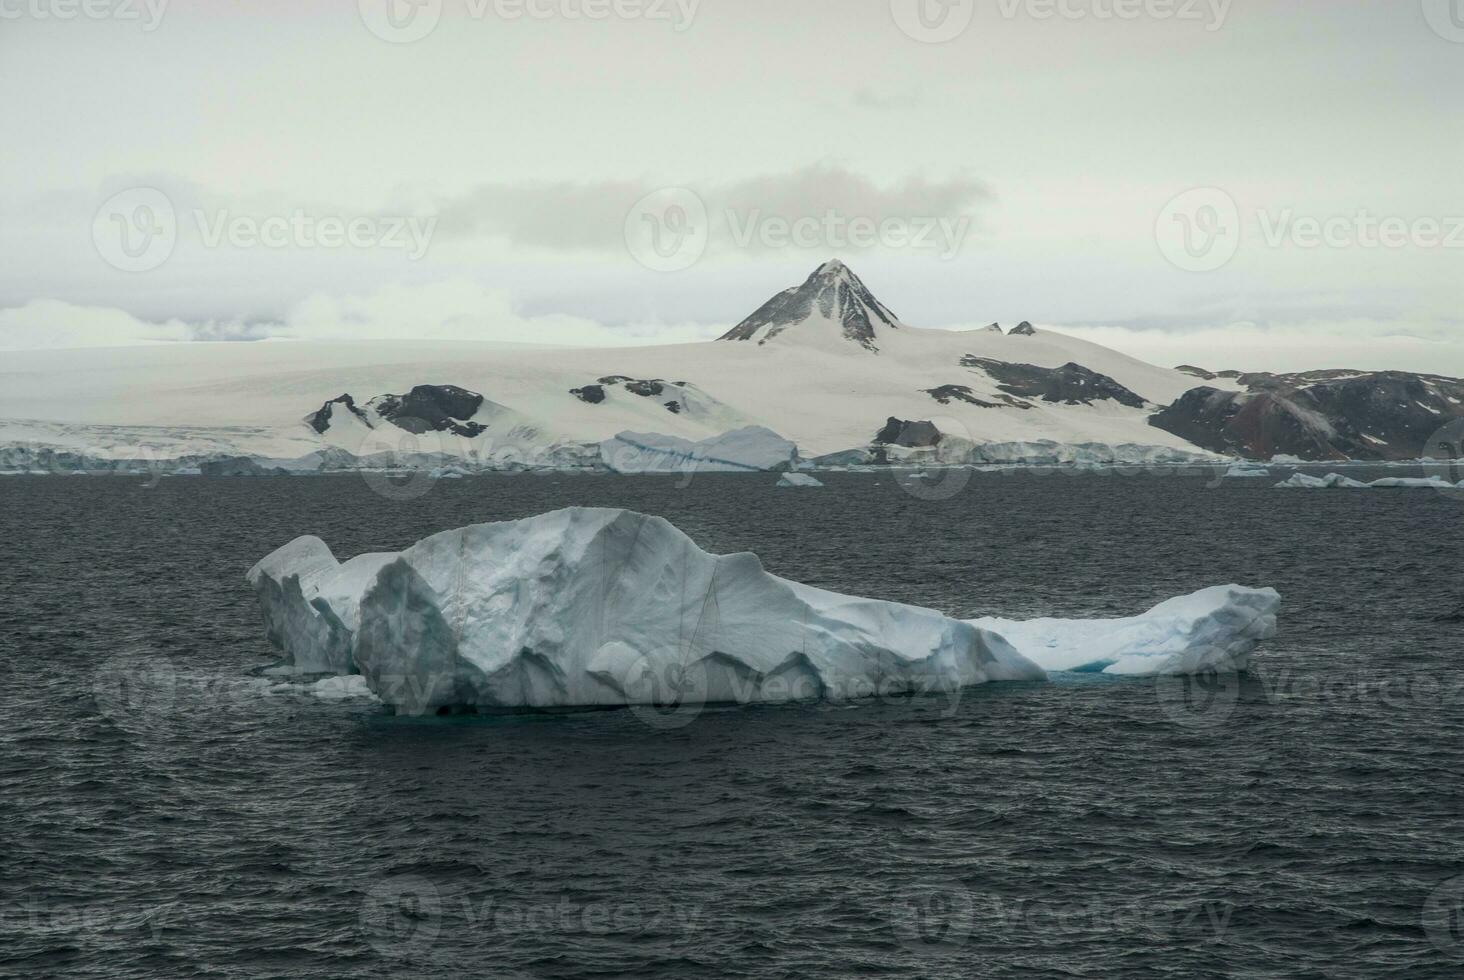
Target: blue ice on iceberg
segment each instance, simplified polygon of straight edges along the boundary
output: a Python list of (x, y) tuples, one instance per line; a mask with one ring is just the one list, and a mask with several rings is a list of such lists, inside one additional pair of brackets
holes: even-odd
[(932, 609), (826, 591), (771, 575), (754, 554), (710, 555), (666, 520), (622, 510), (573, 508), (516, 521), (477, 525), (434, 535), (399, 553), (363, 555), (340, 564), (318, 537), (299, 538), (263, 559), (247, 574), (263, 610), (267, 636), (301, 672), (360, 675), (371, 692), (403, 714), (455, 709), (512, 710), (661, 704), (671, 689), (683, 699), (722, 703), (853, 700), (867, 697), (949, 692), (993, 681), (1042, 681), (1048, 672), (1100, 667), (1111, 673), (1151, 674), (1243, 669), (1254, 646), (1274, 633), (1280, 598), (1274, 591), (1227, 586), (1164, 603), (1143, 616), (1122, 620), (961, 621)]

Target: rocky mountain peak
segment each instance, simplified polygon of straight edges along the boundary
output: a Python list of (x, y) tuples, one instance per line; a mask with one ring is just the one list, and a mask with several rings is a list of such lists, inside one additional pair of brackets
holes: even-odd
[(726, 341), (755, 341), (760, 345), (780, 337), (786, 340), (803, 340), (828, 335), (831, 327), (836, 336), (877, 354), (881, 332), (902, 329), (903, 323), (875, 297), (849, 267), (839, 260), (832, 260), (820, 266), (802, 284), (779, 293), (720, 339)]

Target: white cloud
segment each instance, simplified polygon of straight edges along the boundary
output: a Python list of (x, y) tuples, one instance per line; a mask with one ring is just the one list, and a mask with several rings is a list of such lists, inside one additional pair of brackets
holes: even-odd
[(612, 328), (594, 320), (561, 314), (526, 316), (517, 311), (506, 293), (461, 280), (417, 286), (390, 285), (368, 295), (317, 294), (293, 307), (284, 322), (269, 330), (271, 336), (298, 339), (389, 339), (462, 340), (592, 347), (697, 341), (715, 336), (715, 328), (691, 324), (646, 324)]
[(218, 340), (458, 340), (554, 346), (606, 347), (687, 342), (709, 339), (725, 328), (707, 325), (648, 323), (612, 327), (590, 319), (560, 314), (529, 316), (518, 312), (507, 293), (460, 280), (416, 286), (390, 285), (368, 294), (316, 294), (296, 304), (280, 322), (238, 323), (165, 321), (149, 322), (120, 309), (79, 306), (55, 300), (38, 300), (19, 308), (0, 309), (0, 349), (13, 350), (127, 346), (173, 341)]
[(58, 300), (40, 299), (16, 308), (0, 309), (0, 349), (8, 350), (122, 346), (194, 339), (198, 336), (195, 329), (178, 320), (156, 323), (141, 320), (120, 309), (75, 305)]

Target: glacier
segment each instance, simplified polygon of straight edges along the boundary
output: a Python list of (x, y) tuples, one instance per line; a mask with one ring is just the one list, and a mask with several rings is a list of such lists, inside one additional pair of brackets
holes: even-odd
[(1154, 674), (1243, 669), (1255, 645), (1274, 634), (1280, 598), (1273, 590), (1226, 586), (1163, 603), (1143, 616), (1122, 620), (959, 620), (929, 608), (830, 592), (771, 575), (754, 554), (710, 555), (666, 520), (623, 510), (570, 508), (516, 521), (482, 524), (432, 535), (399, 553), (365, 554), (340, 564), (320, 538), (300, 537), (262, 559), (246, 575), (260, 603), (267, 636), (299, 674), (360, 675), (365, 688), (400, 714), (562, 709), (690, 703), (849, 701), (870, 697), (949, 692), (992, 681), (1043, 681), (1049, 671), (1104, 669), (1107, 673)]

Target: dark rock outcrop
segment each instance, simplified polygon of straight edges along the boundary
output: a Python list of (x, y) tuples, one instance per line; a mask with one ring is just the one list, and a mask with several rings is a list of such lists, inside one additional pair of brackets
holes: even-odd
[(947, 405), (953, 401), (959, 401), (985, 408), (999, 408), (1003, 405), (978, 399), (970, 387), (959, 385), (945, 385), (936, 388), (924, 390), (929, 394), (940, 404)]
[(1037, 331), (1029, 321), (1023, 321), (1008, 333), (1008, 336), (1031, 336), (1035, 335)]
[(590, 404), (599, 404), (605, 401), (606, 396), (604, 386), (598, 385), (588, 385), (581, 388), (571, 389), (570, 393), (584, 402)]
[(1131, 407), (1143, 408), (1145, 400), (1110, 377), (1071, 362), (1057, 368), (1043, 368), (1033, 365), (1006, 362), (969, 355), (961, 359), (962, 366), (983, 370), (998, 383), (999, 389), (1011, 395), (1040, 398), (1044, 401), (1071, 405), (1090, 404), (1095, 401), (1112, 400)]
[(656, 397), (664, 393), (665, 387), (663, 381), (657, 380), (630, 380), (625, 383), (626, 390), (634, 394), (644, 397)]
[(384, 395), (375, 405), (377, 412), (382, 418), (407, 431), (419, 434), (429, 431), (448, 432), (470, 438), (481, 434), (487, 427), (468, 420), (477, 413), (484, 400), (482, 395), (451, 385), (417, 385), (405, 395)]
[(1447, 447), (1432, 445), (1441, 429), (1464, 416), (1464, 380), (1399, 372), (1320, 371), (1294, 375), (1246, 374), (1238, 378), (1249, 390), (1235, 393), (1206, 386), (1192, 390), (1149, 419), (1151, 424), (1212, 451), (1231, 453), (1254, 459), (1267, 459), (1279, 454), (1310, 460), (1356, 459), (1365, 460), (1414, 459), (1424, 455), (1448, 455)]
[(336, 405), (344, 407), (366, 424), (371, 426), (367, 416), (355, 403), (353, 397), (349, 394), (343, 394), (327, 402), (306, 420), (317, 433), (323, 434), (329, 429)]
[[(485, 432), (487, 427), (470, 420), (485, 402), (483, 395), (452, 385), (420, 385), (413, 388), (405, 395), (386, 394), (370, 400), (366, 407), (374, 411), (375, 417), (416, 435), (430, 431), (447, 432), (470, 438)], [(317, 433), (325, 434), (332, 426), (337, 406), (346, 408), (369, 428), (374, 428), (373, 416), (357, 405), (352, 395), (344, 394), (326, 403), (306, 420)]]
[(879, 329), (897, 330), (902, 326), (898, 318), (879, 301), (847, 266), (836, 260), (819, 267), (802, 285), (781, 292), (718, 340), (725, 341), (746, 341), (758, 336), (759, 344), (765, 343), (791, 327), (796, 327), (818, 316), (839, 323), (844, 338), (874, 353), (878, 352), (877, 338)]
[(901, 420), (890, 416), (885, 426), (875, 435), (873, 442), (882, 445), (891, 445), (909, 448), (927, 448), (936, 446), (941, 442), (942, 434), (933, 422)]
[(1216, 380), (1219, 376), (1215, 373), (1209, 371), (1192, 365), (1179, 365), (1175, 370), (1198, 378), (1202, 380), (1211, 381)]
[[(661, 379), (638, 379), (622, 375), (611, 375), (599, 378), (597, 384), (580, 389), (573, 389), (572, 393), (599, 391), (601, 396), (599, 400), (603, 400), (604, 388), (622, 385), (628, 392), (643, 397), (656, 397), (665, 393), (666, 383)], [(685, 382), (677, 382), (676, 386), (685, 388)]]

